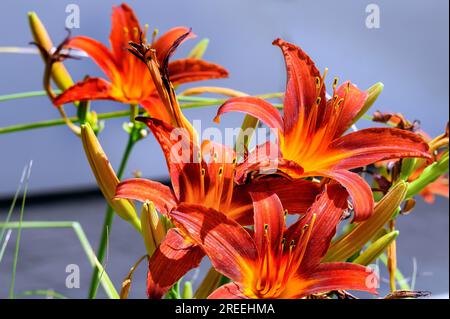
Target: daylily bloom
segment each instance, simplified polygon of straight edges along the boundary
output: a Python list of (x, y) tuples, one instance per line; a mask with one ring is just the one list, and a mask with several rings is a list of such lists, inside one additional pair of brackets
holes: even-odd
[[(386, 159), (412, 157), (430, 158), (426, 143), (416, 134), (393, 128), (369, 128), (343, 135), (361, 114), (369, 97), (368, 93), (347, 82), (337, 88), (337, 79), (333, 84), (333, 93), (331, 98), (327, 100), (324, 82), (325, 76), (321, 76), (314, 63), (300, 48), (277, 38), (273, 43), (280, 47), (284, 56), (288, 74), (284, 103), (283, 116), (269, 103), (261, 99), (250, 97), (232, 98), (219, 108), (216, 119), (225, 112), (236, 111), (250, 114), (278, 131), (278, 143), (281, 157), (285, 160), (278, 163), (278, 169), (294, 178), (313, 176), (320, 176), (336, 180), (346, 188), (352, 200), (355, 213), (354, 220), (359, 221), (366, 219), (373, 211), (373, 196), (369, 185), (357, 174), (349, 170), (365, 166)], [(238, 170), (237, 176), (240, 182), (244, 181), (249, 171), (259, 170), (260, 165), (249, 165), (244, 163)], [(263, 154), (264, 145), (256, 149)], [(264, 166), (264, 161), (260, 161)]]
[(251, 193), (254, 209), (254, 232), (246, 229), (220, 212), (197, 205), (183, 204), (171, 212), (175, 225), (191, 240), (199, 245), (209, 257), (215, 269), (234, 281), (219, 288), (208, 297), (211, 298), (301, 298), (312, 294), (327, 292), (331, 290), (358, 290), (376, 293), (376, 275), (366, 267), (350, 263), (320, 263), (325, 254), (336, 231), (336, 227), (347, 208), (347, 195), (344, 189), (336, 184), (329, 184), (315, 202), (305, 217), (286, 228), (284, 210), (279, 198), (275, 194), (267, 192)]
[[(236, 163), (236, 156), (234, 151), (227, 146), (207, 141), (198, 146), (187, 130), (179, 130), (180, 138), (173, 139), (172, 135), (175, 130), (172, 126), (160, 120), (147, 118), (136, 118), (146, 123), (160, 144), (165, 154), (173, 189), (158, 182), (137, 178), (124, 181), (117, 186), (116, 197), (137, 200), (142, 202), (151, 201), (160, 212), (170, 218), (170, 212), (183, 204), (197, 204), (207, 209), (211, 208), (220, 211), (229, 218), (244, 225), (250, 225), (253, 220), (253, 208), (249, 190), (271, 190), (279, 195), (285, 206), (286, 211), (293, 214), (304, 214), (311, 205), (319, 192), (320, 187), (318, 183), (302, 180), (289, 181), (283, 178), (272, 178), (257, 180), (251, 185), (244, 185), (235, 187), (234, 178)], [(172, 229), (164, 241), (152, 256), (149, 263), (148, 292), (149, 296), (155, 298), (161, 297), (185, 272), (198, 265), (204, 255), (199, 253), (199, 247), (188, 241), (176, 230)], [(180, 158), (179, 150), (187, 151)], [(175, 267), (178, 271), (166, 271)], [(184, 249), (178, 249), (181, 243)]]
[[(139, 43), (145, 40), (146, 30), (142, 30), (138, 20), (131, 8), (126, 3), (113, 8), (112, 19), (112, 27), (110, 37), (111, 49), (91, 38), (83, 36), (72, 37), (66, 44), (66, 48), (78, 49), (87, 53), (98, 65), (103, 71), (108, 79), (90, 77), (78, 83), (66, 90), (54, 100), (55, 106), (76, 101), (105, 99), (117, 101), (129, 104), (140, 104), (153, 117), (165, 120), (170, 117), (158, 97), (157, 90), (146, 65), (128, 52), (129, 42)], [(227, 77), (229, 73), (221, 66), (193, 58), (174, 60), (167, 66), (170, 77), (174, 84), (178, 84), (195, 81)], [(174, 43), (183, 35), (189, 33), (185, 40), (194, 36), (187, 27), (176, 27), (161, 36), (150, 44), (151, 48), (155, 50), (160, 66), (164, 65), (166, 57), (170, 54)]]

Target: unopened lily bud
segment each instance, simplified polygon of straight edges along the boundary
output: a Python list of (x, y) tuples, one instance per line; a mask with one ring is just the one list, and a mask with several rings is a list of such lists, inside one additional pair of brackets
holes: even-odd
[(209, 43), (209, 39), (205, 38), (204, 38), (192, 49), (187, 58), (202, 59), (203, 56), (205, 52), (208, 47)]
[(145, 247), (149, 256), (152, 256), (156, 249), (166, 236), (166, 231), (162, 221), (159, 217), (154, 205), (152, 202), (149, 201), (143, 204), (141, 215), (141, 221), (142, 233), (144, 240)]
[(414, 171), (414, 170), (416, 166), (416, 158), (404, 158), (406, 159), (402, 159), (401, 165), (400, 178), (405, 181), (408, 181), (409, 178)]
[(392, 231), (381, 237), (371, 244), (361, 255), (356, 258), (353, 262), (359, 264), (366, 266), (374, 262), (389, 246), (399, 235), (399, 231)]
[(116, 188), (119, 183), (119, 180), (114, 171), (95, 134), (89, 124), (83, 124), (81, 127), (81, 137), (84, 149), (93, 173), (94, 173), (98, 185), (108, 203), (120, 217), (129, 222), (138, 230), (140, 231), (140, 222), (133, 203), (129, 200), (125, 199), (114, 199)]
[[(28, 16), (30, 28), (35, 42), (40, 46), (47, 51), (51, 51), (53, 48), (53, 43), (45, 27), (35, 12), (29, 12)], [(64, 66), (62, 62), (55, 62), (52, 67), (52, 73), (51, 75), (53, 80), (59, 89), (64, 90), (72, 86), (73, 85), (73, 81), (68, 71)]]
[(400, 206), (405, 198), (408, 189), (407, 184), (403, 181), (399, 181), (396, 185), (392, 187), (386, 195), (375, 205), (373, 214), (366, 220), (357, 224), (356, 226), (347, 233), (335, 241), (330, 247), (324, 261), (330, 262), (333, 261), (344, 261), (360, 250), (371, 240), (375, 237), (382, 227), (383, 228), (400, 210)]
[(364, 105), (356, 117), (355, 116), (354, 122), (358, 121), (372, 106), (375, 102), (383, 90), (384, 86), (384, 84), (380, 82), (378, 82), (365, 91), (368, 95), (367, 99)]
[(182, 299), (192, 299), (193, 297), (192, 283), (189, 281), (188, 281), (184, 283), (184, 285), (182, 295)]

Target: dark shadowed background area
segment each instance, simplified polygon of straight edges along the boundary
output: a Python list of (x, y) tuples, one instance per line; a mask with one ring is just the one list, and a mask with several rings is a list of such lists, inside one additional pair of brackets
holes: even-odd
[[(270, 45), (273, 39), (280, 37), (299, 45), (313, 58), (320, 69), (329, 68), (329, 83), (335, 75), (343, 81), (349, 79), (363, 89), (379, 81), (385, 83), (385, 90), (372, 110), (401, 112), (411, 120), (419, 119), (423, 129), (433, 137), (441, 132), (448, 120), (449, 87), (448, 0), (417, 1), (317, 1), (273, 0), (179, 1), (128, 1), (142, 22), (163, 32), (177, 25), (191, 26), (199, 39), (183, 44), (176, 56), (184, 56), (200, 38), (210, 38), (210, 44), (204, 59), (221, 64), (230, 71), (231, 78), (208, 83), (233, 88), (253, 94), (283, 91), (285, 82), (284, 64), (279, 49)], [(38, 199), (29, 203), (25, 212), (25, 220), (76, 220), (80, 222), (93, 246), (96, 247), (104, 213), (104, 203), (98, 195), (78, 192), (96, 188), (79, 140), (65, 126), (0, 135), (0, 200), (0, 220), (5, 216), (7, 199), (11, 197), (18, 183), (22, 169), (30, 159), (34, 162), (29, 193)], [(17, 272), (17, 292), (32, 289), (54, 289), (70, 297), (85, 297), (90, 276), (89, 265), (73, 232), (69, 230), (24, 230)], [(432, 206), (419, 202), (414, 214), (400, 218), (399, 256), (401, 268), (409, 279), (415, 278), (415, 288), (432, 291), (437, 296), (448, 296), (449, 275), (448, 234), (448, 199), (440, 199)], [(0, 5), (0, 46), (25, 46), (32, 40), (27, 21), (27, 11), (36, 11), (57, 43), (65, 36), (66, 5), (75, 3), (80, 9), (80, 28), (72, 30), (74, 35), (86, 35), (107, 43), (110, 30), (111, 6), (119, 3), (114, 1), (56, 1), (29, 1), (1, 0)], [(27, 54), (0, 54), (0, 95), (41, 89), (43, 65), (38, 56)], [(144, 252), (143, 243), (128, 225), (116, 218), (110, 241), (107, 269), (114, 282), (118, 284), (132, 265)], [(45, 97), (0, 103), (0, 127), (27, 122), (57, 118), (58, 114)], [(150, 178), (165, 180), (167, 176), (164, 158), (152, 136), (136, 145), (126, 171), (126, 178), (137, 169)], [(121, 126), (125, 119), (107, 120), (100, 140), (113, 165), (117, 168), (127, 137)], [(0, 268), (0, 298), (6, 297), (11, 272), (15, 233), (13, 233)], [(87, 75), (97, 76), (103, 74), (91, 60), (85, 59), (66, 63), (75, 81)], [(67, 264), (78, 264), (81, 269), (81, 289), (67, 289), (65, 285)], [(216, 107), (185, 111), (189, 119), (201, 119), (203, 127), (217, 125), (212, 122)], [(366, 28), (366, 6), (372, 2), (380, 7), (380, 29)], [(137, 272), (131, 297), (144, 297), (145, 266)], [(109, 102), (96, 102), (91, 105), (98, 112), (126, 109), (125, 105)], [(219, 127), (239, 127), (243, 117), (239, 114), (231, 114), (223, 117)], [(69, 198), (46, 200), (41, 195), (61, 192), (75, 194)], [(371, 125), (367, 121), (361, 120), (357, 127)]]

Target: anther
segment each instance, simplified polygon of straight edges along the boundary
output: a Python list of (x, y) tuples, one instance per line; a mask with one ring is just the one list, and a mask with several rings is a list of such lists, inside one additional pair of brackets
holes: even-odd
[(321, 101), (321, 97), (317, 97), (316, 102), (317, 105), (320, 105)]
[(222, 165), (219, 169), (218, 174), (220, 177), (223, 173), (223, 169)]
[(201, 175), (204, 176), (206, 172), (206, 171), (203, 167), (201, 170)]
[(319, 77), (315, 77), (315, 80), (316, 88), (319, 89), (321, 84), (321, 81)]
[(281, 244), (282, 248), (283, 249), (285, 245), (287, 240), (285, 239), (287, 238), (282, 238)]
[(264, 224), (264, 230), (265, 234), (267, 234), (269, 225), (268, 224)]
[(291, 240), (290, 245), (289, 244), (290, 248), (296, 247), (295, 246), (295, 241), (293, 240)]
[(339, 79), (337, 78), (339, 77), (335, 77), (333, 80), (332, 86), (333, 90), (335, 90), (338, 84)]
[(288, 209), (284, 209), (284, 216), (287, 216), (288, 214)]

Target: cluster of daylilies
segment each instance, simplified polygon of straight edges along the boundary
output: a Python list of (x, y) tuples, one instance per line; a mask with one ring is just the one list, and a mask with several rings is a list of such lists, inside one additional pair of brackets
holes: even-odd
[[(34, 12), (29, 16), (35, 42), (45, 62), (44, 89), (70, 129), (80, 137), (93, 173), (110, 208), (107, 212), (102, 237), (104, 243), (114, 212), (133, 226), (142, 236), (146, 249), (144, 260), (148, 261), (147, 296), (153, 298), (354, 298), (348, 291), (362, 291), (376, 295), (380, 276), (369, 266), (378, 259), (384, 260), (390, 275), (391, 298), (416, 296), (414, 292), (396, 289), (406, 285), (398, 280), (395, 218), (411, 211), (414, 206), (414, 196), (420, 195), (432, 202), (435, 194), (448, 196), (448, 127), (442, 135), (432, 139), (401, 115), (376, 112), (371, 118), (366, 114), (384, 88), (380, 82), (365, 91), (348, 81), (340, 84), (336, 77), (328, 91), (325, 84), (327, 71), (321, 73), (308, 55), (297, 46), (278, 38), (272, 43), (280, 49), (286, 65), (287, 81), (284, 94), (257, 97), (224, 87), (195, 87), (177, 94), (176, 89), (183, 83), (228, 77), (225, 67), (201, 60), (208, 41), (200, 41), (187, 58), (170, 60), (178, 45), (194, 36), (190, 29), (178, 26), (159, 36), (157, 30), (148, 35), (148, 26), (141, 27), (131, 8), (123, 4), (113, 8), (110, 48), (94, 39), (82, 36), (69, 37), (55, 49), (45, 29)], [(197, 99), (191, 95), (210, 93), (226, 96), (217, 111), (216, 122), (228, 112), (246, 113), (242, 128), (234, 145), (225, 145), (213, 140), (201, 140), (200, 135), (181, 110)], [(90, 109), (90, 102), (99, 99), (117, 101), (129, 105), (130, 122), (125, 125), (129, 140), (120, 169), (116, 172), (111, 166), (97, 138), (103, 127), (99, 115)], [(157, 140), (166, 159), (171, 186), (143, 178), (122, 179), (126, 160), (134, 144), (145, 137)], [(103, 71), (107, 79), (88, 77), (74, 84), (62, 61), (78, 51), (84, 51)], [(187, 273), (198, 266), (205, 257), (212, 266), (194, 294), (188, 281), (180, 293), (180, 282)], [(270, 129), (272, 138), (250, 148), (254, 129), (262, 125)], [(362, 117), (384, 125), (358, 130), (354, 123)], [(123, 283), (120, 296), (127, 299), (136, 263)], [(63, 106), (72, 102), (77, 109), (77, 119), (67, 117)], [(266, 98), (282, 97), (282, 104), (272, 103)], [(102, 262), (105, 253), (102, 244), (97, 257)], [(91, 296), (95, 296), (97, 274), (91, 288)]]

